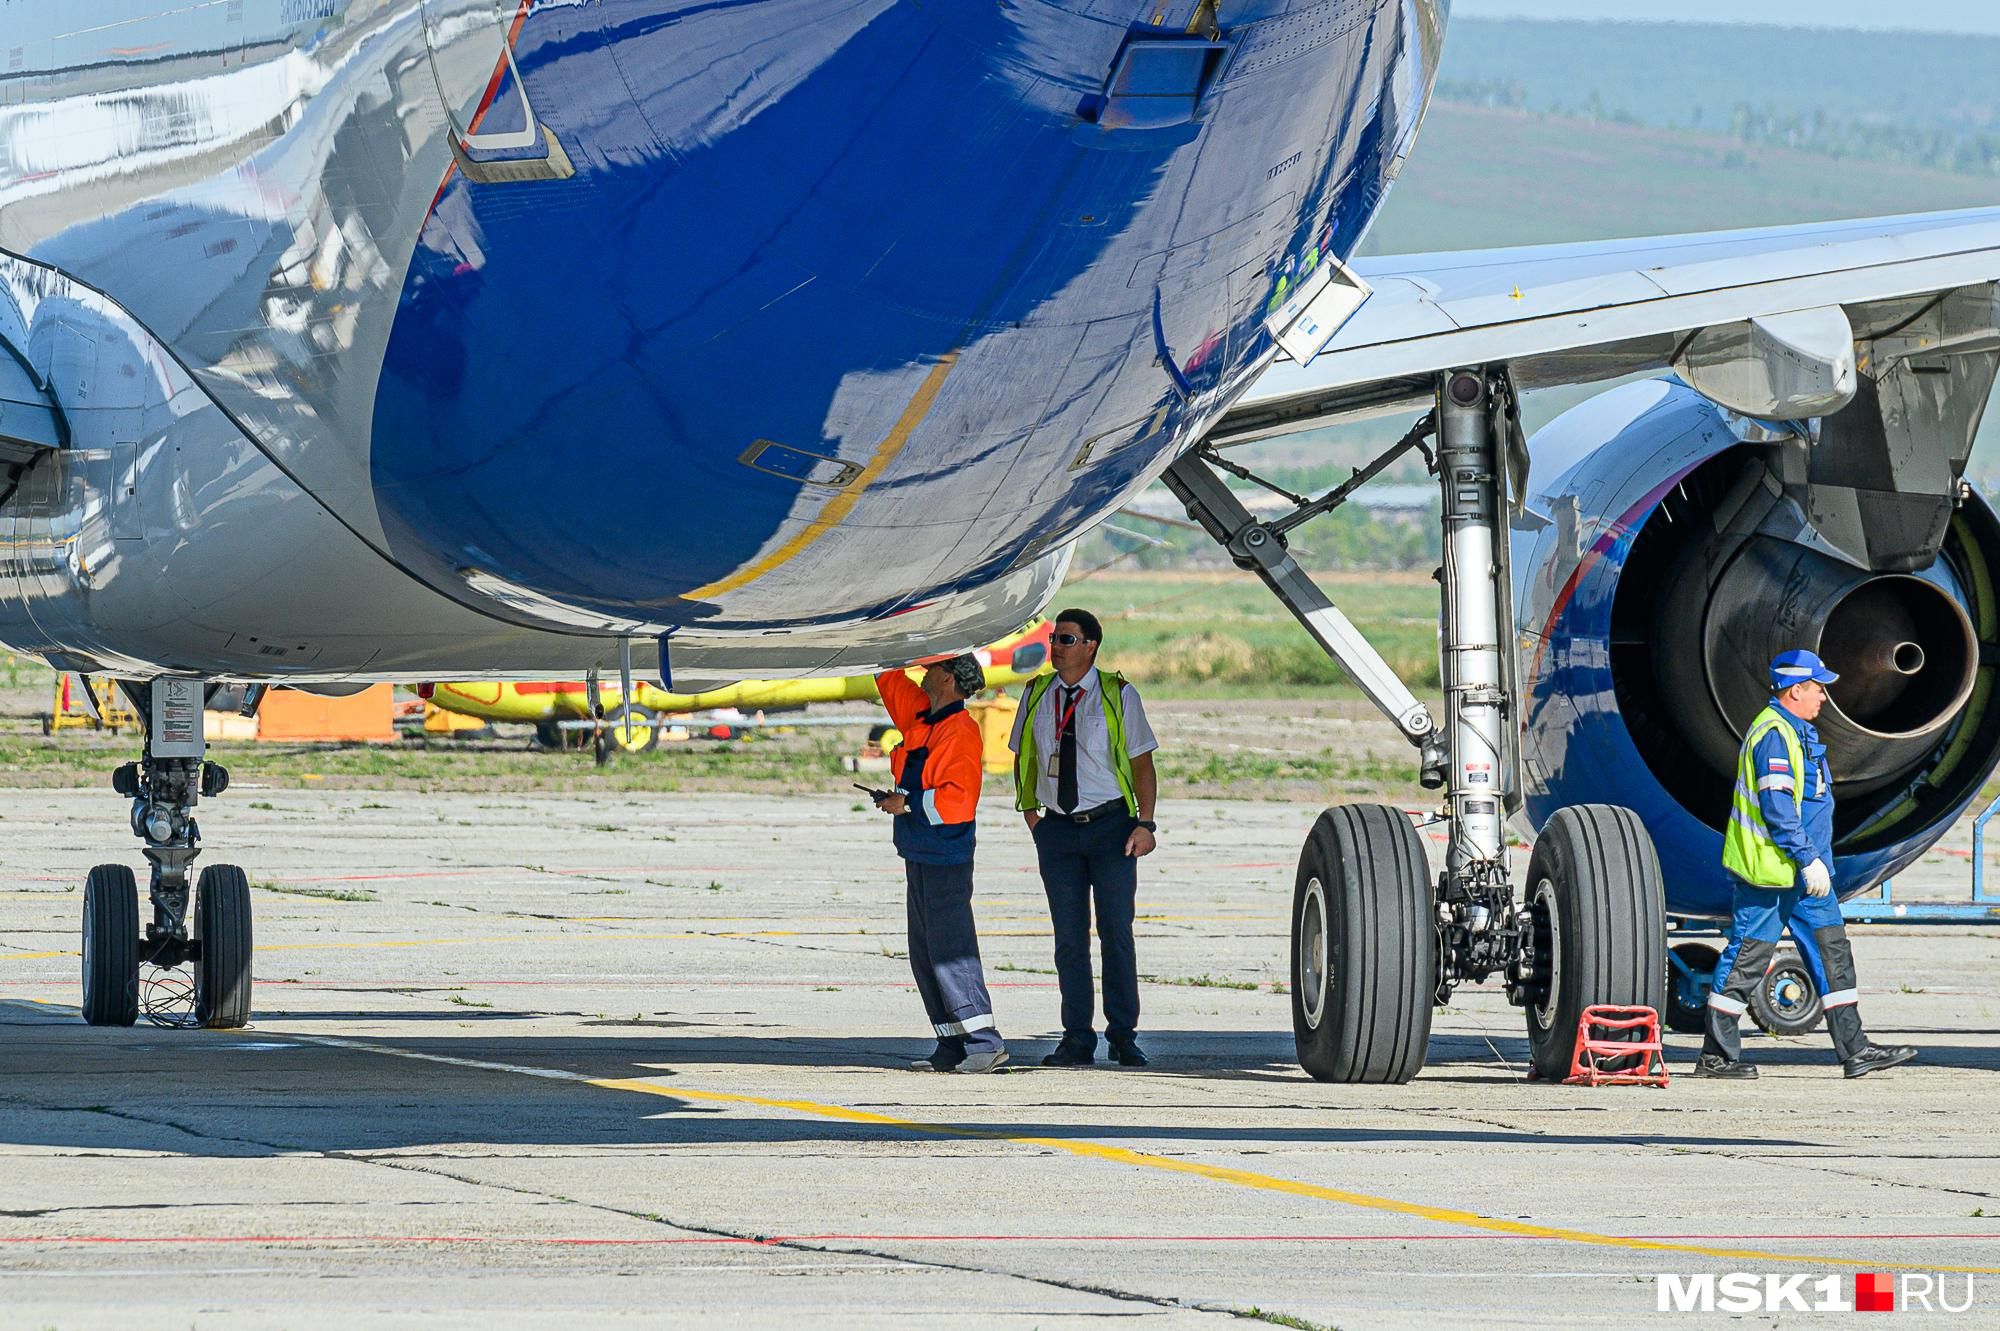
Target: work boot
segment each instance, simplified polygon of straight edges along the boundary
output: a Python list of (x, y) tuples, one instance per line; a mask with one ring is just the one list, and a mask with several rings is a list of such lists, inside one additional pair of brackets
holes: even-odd
[(1008, 1061), (1008, 1053), (1003, 1046), (970, 1054), (949, 1071), (962, 1074), (977, 1074), (995, 1071)]
[(1686, 1075), (1698, 1077), (1733, 1080), (1749, 1080), (1758, 1078), (1758, 1069), (1754, 1064), (1740, 1060), (1732, 1060), (1721, 1055), (1704, 1052)]
[(1043, 1067), (1072, 1067), (1089, 1065), (1095, 1061), (1095, 1038), (1088, 1043), (1065, 1036), (1052, 1051), (1040, 1060)]
[(1872, 1072), (1887, 1069), (1909, 1062), (1917, 1056), (1917, 1050), (1910, 1046), (1881, 1046), (1870, 1044), (1844, 1062), (1844, 1076), (1851, 1079), (1864, 1076)]
[(1143, 1067), (1149, 1065), (1149, 1060), (1138, 1045), (1135, 1038), (1109, 1041), (1109, 1053), (1112, 1059), (1122, 1067)]
[(910, 1063), (911, 1070), (945, 1073), (952, 1071), (967, 1059), (963, 1040), (940, 1040), (930, 1055)]

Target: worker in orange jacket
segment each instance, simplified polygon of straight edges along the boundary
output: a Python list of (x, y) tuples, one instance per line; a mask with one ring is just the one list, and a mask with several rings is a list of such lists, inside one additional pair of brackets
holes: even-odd
[(903, 740), (889, 755), (897, 789), (876, 797), (876, 807), (894, 816), (894, 844), (906, 867), (909, 956), (916, 983), (937, 1037), (936, 1050), (911, 1066), (943, 1072), (990, 1072), (1008, 1060), (983, 975), (971, 905), (976, 812), (983, 776), (983, 740), (977, 723), (965, 712), (964, 701), (984, 687), (984, 672), (974, 656), (962, 655), (926, 667), (919, 687), (901, 670), (884, 671), (876, 680), (878, 691)]

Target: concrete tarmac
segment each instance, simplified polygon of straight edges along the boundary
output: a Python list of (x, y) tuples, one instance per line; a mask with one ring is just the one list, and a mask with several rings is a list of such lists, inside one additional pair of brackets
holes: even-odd
[[(92, 861), (141, 862), (111, 792), (7, 792), (0, 905), (0, 1326), (415, 1326), (761, 1324), (965, 1326), (1218, 1325), (1249, 1315), (1295, 1327), (1598, 1326), (1655, 1313), (1658, 1272), (1833, 1273), (1849, 1297), (1855, 1271), (1978, 1269), (1966, 1325), (2000, 1316), (2000, 932), (1910, 927), (1857, 929), (1864, 1015), (1874, 1035), (1923, 1047), (1915, 1066), (1844, 1082), (1821, 1032), (1792, 1042), (1748, 1036), (1761, 1081), (1591, 1090), (1527, 1083), (1521, 1017), (1495, 989), (1466, 989), (1437, 1018), (1427, 1070), (1408, 1087), (1319, 1086), (1293, 1064), (1286, 953), (1293, 862), (1316, 810), (1303, 805), (1166, 802), (1160, 852), (1143, 865), (1139, 943), (1148, 1070), (1038, 1068), (1058, 1022), (1049, 933), (1026, 832), (998, 799), (983, 810), (976, 906), (996, 1009), (1016, 1066), (993, 1077), (938, 1076), (906, 1070), (931, 1045), (904, 959), (902, 884), (884, 820), (840, 798), (728, 796), (485, 796), (259, 790), (246, 783), (202, 807), (208, 861), (244, 863), (257, 888), (256, 1018), (250, 1030), (89, 1029), (76, 1017), (78, 884)], [(1669, 1037), (1678, 1070), (1696, 1043)]]

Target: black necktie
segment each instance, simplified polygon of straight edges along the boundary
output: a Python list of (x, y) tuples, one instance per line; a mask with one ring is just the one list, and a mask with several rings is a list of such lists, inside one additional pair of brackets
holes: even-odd
[(1059, 730), (1058, 778), (1057, 803), (1060, 811), (1070, 813), (1075, 811), (1078, 800), (1078, 790), (1076, 765), (1077, 745), (1076, 739), (1077, 723), (1076, 712), (1080, 704), (1081, 686), (1065, 686), (1065, 704), (1058, 716)]

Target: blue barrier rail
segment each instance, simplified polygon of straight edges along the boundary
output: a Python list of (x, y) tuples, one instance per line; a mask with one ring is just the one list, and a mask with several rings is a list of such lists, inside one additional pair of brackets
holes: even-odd
[(1979, 813), (1974, 821), (1971, 856), (1971, 895), (1969, 899), (1952, 902), (1919, 902), (1897, 901), (1893, 895), (1893, 880), (1887, 880), (1874, 892), (1847, 900), (1842, 907), (1844, 919), (1855, 922), (1952, 923), (1961, 924), (2000, 924), (2000, 894), (1987, 892), (1985, 884), (1985, 827), (2000, 809), (2000, 798), (1996, 798)]

